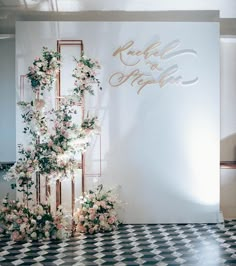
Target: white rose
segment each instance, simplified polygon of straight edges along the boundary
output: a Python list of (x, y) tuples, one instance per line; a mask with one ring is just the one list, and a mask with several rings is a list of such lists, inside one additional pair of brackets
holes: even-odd
[(42, 64), (41, 62), (37, 62), (36, 64), (39, 68), (40, 66), (41, 68)]
[(13, 230), (13, 225), (12, 223), (8, 230), (11, 231)]
[(65, 143), (63, 143), (63, 149), (65, 150), (67, 148), (67, 144)]
[(44, 210), (42, 206), (40, 204), (38, 207), (38, 212), (41, 216), (42, 215), (44, 214)]
[(24, 223), (20, 225), (20, 231), (23, 233), (25, 231), (26, 225), (25, 223)]
[(56, 237), (57, 239), (61, 239), (65, 238), (63, 230), (58, 230), (56, 233)]
[(18, 202), (16, 206), (18, 207), (16, 208), (20, 208), (22, 204), (19, 202)]
[(41, 220), (42, 218), (41, 214), (40, 216), (39, 214), (37, 217), (37, 220)]
[(37, 233), (35, 232), (34, 231), (31, 235), (32, 240), (33, 239), (37, 239)]

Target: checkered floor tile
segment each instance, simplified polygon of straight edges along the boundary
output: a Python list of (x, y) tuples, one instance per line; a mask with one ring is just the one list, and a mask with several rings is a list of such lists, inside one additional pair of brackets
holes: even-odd
[(184, 265), (189, 266), (194, 265), (201, 266), (236, 265), (236, 221), (225, 221), (225, 225), (207, 224), (191, 224), (139, 225), (122, 225), (116, 232), (100, 233), (93, 235), (78, 235), (66, 241), (57, 241), (17, 243), (3, 237), (0, 240), (0, 265), (35, 265), (39, 266), (44, 265), (48, 266), (53, 265), (76, 265), (80, 266), (87, 265), (115, 265), (119, 266), (128, 265), (156, 265), (160, 266), (173, 265)]

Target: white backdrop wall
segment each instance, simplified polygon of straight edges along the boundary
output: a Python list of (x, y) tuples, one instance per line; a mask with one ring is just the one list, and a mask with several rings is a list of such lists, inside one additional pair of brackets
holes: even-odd
[[(97, 94), (93, 101), (87, 103), (87, 108), (97, 114), (101, 123), (102, 135), (102, 175), (97, 181), (109, 185), (120, 185), (120, 194), (123, 201), (127, 203), (122, 215), (126, 223), (218, 222), (219, 216), (219, 28), (218, 23), (145, 22), (22, 22), (17, 22), (16, 29), (17, 57), (17, 76), (26, 73), (35, 56), (39, 55), (42, 47), (56, 48), (56, 40), (61, 39), (72, 39), (83, 40), (86, 56), (98, 58), (103, 67), (100, 77), (104, 91)], [(97, 150), (94, 156), (87, 156), (87, 172), (97, 172)], [(94, 186), (92, 178), (86, 177), (86, 188)], [(22, 137), (18, 133), (17, 140)]]

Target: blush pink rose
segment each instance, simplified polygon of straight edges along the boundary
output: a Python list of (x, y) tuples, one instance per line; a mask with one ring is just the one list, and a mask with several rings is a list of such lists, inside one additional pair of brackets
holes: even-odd
[(29, 169), (28, 167), (28, 172), (31, 173), (35, 170), (31, 167)]
[(84, 226), (80, 225), (78, 227), (78, 231), (84, 233), (86, 232), (86, 228)]
[(63, 137), (68, 138), (69, 137), (69, 133), (67, 132), (66, 132), (62, 134), (65, 136)]
[(46, 73), (46, 74), (50, 74), (49, 75), (53, 72), (51, 70), (47, 70)]
[(50, 140), (48, 142), (48, 147), (52, 147), (53, 146), (53, 142), (54, 141)]
[(58, 230), (59, 230), (63, 228), (62, 224), (57, 224), (57, 226), (56, 226)]
[(19, 218), (15, 221), (19, 224), (23, 223), (22, 222), (22, 219)]
[(113, 216), (108, 218), (108, 222), (109, 224), (113, 224), (116, 220), (117, 219)]
[(94, 208), (91, 208), (87, 211), (91, 214), (94, 214), (96, 212)]
[(21, 239), (22, 238), (18, 231), (14, 231), (11, 236), (11, 237), (13, 241), (17, 241)]
[(96, 216), (94, 215), (96, 214), (92, 214), (89, 216), (90, 220), (94, 220)]
[(94, 232), (94, 228), (90, 228), (89, 231), (90, 234), (93, 234)]
[(23, 220), (26, 224), (28, 222), (28, 218), (26, 217), (24, 217)]
[(103, 208), (104, 208), (108, 207), (106, 206), (106, 202), (105, 201), (101, 201), (100, 204)]
[(83, 215), (80, 215), (79, 217), (79, 221), (81, 221), (81, 222), (85, 220), (85, 219)]
[(99, 218), (100, 221), (103, 221), (104, 220), (104, 216), (102, 215), (100, 215)]

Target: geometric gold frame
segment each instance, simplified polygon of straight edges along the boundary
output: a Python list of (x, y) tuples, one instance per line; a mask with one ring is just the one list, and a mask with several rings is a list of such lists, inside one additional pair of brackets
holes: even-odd
[[(78, 46), (81, 52), (80, 56), (82, 56), (83, 50), (83, 44), (82, 40), (58, 40), (57, 43), (57, 51), (61, 54), (63, 45), (64, 46)], [(56, 106), (58, 106), (58, 104), (63, 96), (61, 93), (61, 71), (59, 71), (57, 80), (56, 99)], [(56, 185), (56, 207), (58, 207), (62, 202), (61, 194), (62, 192), (61, 181), (57, 180)], [(74, 214), (75, 204), (75, 185), (74, 178), (72, 178), (71, 183), (71, 197), (72, 207), (71, 205), (72, 211), (72, 215)], [(82, 153), (81, 158), (81, 162), (80, 167), (82, 171), (82, 181), (81, 179), (82, 187), (82, 192), (84, 192), (84, 156)], [(81, 109), (82, 117), (82, 121), (84, 118), (84, 107), (82, 103)]]

